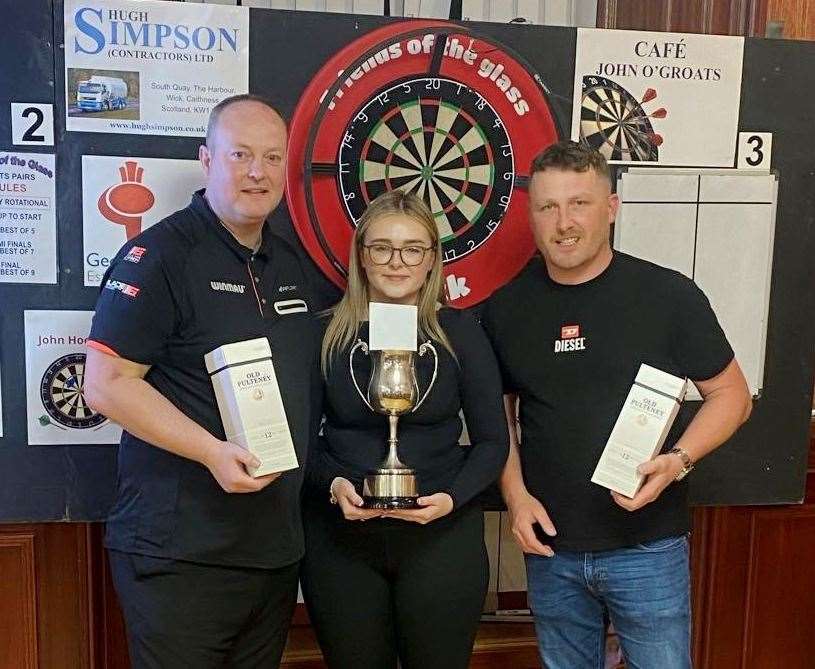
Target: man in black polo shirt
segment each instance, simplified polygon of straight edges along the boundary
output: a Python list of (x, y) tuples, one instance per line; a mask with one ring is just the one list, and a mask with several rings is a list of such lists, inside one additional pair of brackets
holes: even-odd
[[(124, 612), (132, 661), (136, 667), (277, 667), (296, 599), (298, 562), (304, 550), (298, 499), (308, 442), (314, 428), (313, 394), (318, 378), (314, 370), (316, 336), (307, 294), (306, 277), (297, 252), (265, 222), (282, 198), (287, 131), (282, 117), (263, 99), (245, 95), (224, 100), (212, 110), (206, 141), (199, 155), (206, 177), (206, 190), (195, 193), (189, 206), (168, 217), (125, 244), (104, 276), (88, 345), (85, 391), (89, 404), (123, 426), (117, 499), (108, 519), (106, 539), (115, 584)], [(267, 336), (300, 468), (253, 479), (244, 467), (258, 462), (248, 451), (226, 440), (203, 356), (220, 345)]]
[[(692, 281), (675, 272), (610, 249), (609, 235), (619, 201), (611, 192), (609, 171), (602, 154), (566, 140), (549, 148), (534, 160), (529, 192), (531, 226), (542, 257), (535, 258), (519, 277), (492, 296), (484, 312), (484, 325), (496, 349), (506, 388), (512, 448), (500, 482), (516, 539), (526, 555), (529, 601), (534, 613), (542, 661), (548, 669), (595, 669), (604, 667), (604, 610), (610, 615), (630, 667), (684, 669), (690, 667), (690, 620), (687, 534), (690, 528), (685, 477), (695, 462), (727, 440), (750, 413), (750, 397), (741, 370), (705, 296)], [(694, 381), (705, 401), (691, 421), (685, 405), (660, 455), (640, 467), (647, 480), (632, 500), (589, 481), (641, 362)], [(515, 432), (516, 399), (519, 403), (522, 447)]]

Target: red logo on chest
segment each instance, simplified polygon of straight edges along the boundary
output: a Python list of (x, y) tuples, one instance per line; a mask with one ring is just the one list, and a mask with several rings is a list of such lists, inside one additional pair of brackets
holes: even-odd
[(569, 339), (576, 338), (580, 336), (580, 325), (566, 325), (561, 327), (561, 339)]

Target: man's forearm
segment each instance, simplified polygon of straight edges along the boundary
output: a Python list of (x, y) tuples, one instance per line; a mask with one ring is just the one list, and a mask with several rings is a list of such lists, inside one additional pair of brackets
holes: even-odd
[(513, 499), (528, 494), (523, 477), (520, 458), (516, 425), (516, 406), (517, 398), (513, 395), (504, 395), (504, 404), (509, 436), (509, 450), (506, 463), (499, 479), (499, 485), (504, 499), (509, 507)]
[(735, 432), (749, 417), (752, 407), (752, 401), (740, 369), (734, 364), (734, 368), (728, 368), (724, 382), (705, 394), (705, 383), (699, 384), (705, 401), (676, 445), (685, 450), (693, 461), (699, 460), (714, 450), (732, 436)]
[(119, 377), (105, 384), (104, 388), (95, 390), (90, 399), (95, 409), (120, 425), (130, 433), (151, 444), (186, 458), (205, 463), (211, 450), (220, 447), (220, 441), (184, 414), (142, 378)]
[(499, 483), (503, 498), (509, 507), (513, 500), (528, 494), (523, 477), (522, 472), (517, 444), (510, 444), (508, 459), (499, 480)]

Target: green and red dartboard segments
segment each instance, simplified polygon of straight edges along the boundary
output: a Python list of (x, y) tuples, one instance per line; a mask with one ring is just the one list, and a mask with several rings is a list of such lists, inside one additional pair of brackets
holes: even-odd
[(286, 195), (295, 226), (308, 252), (331, 280), (344, 286), (352, 230), (368, 203), (381, 192), (398, 188), (418, 194), (430, 205), (442, 238), (449, 303), (462, 308), (476, 304), (516, 274), (536, 250), (527, 220), (527, 172), (533, 156), (559, 138), (557, 123), (540, 80), (518, 57), (497, 41), (448, 22), (414, 21), (392, 24), (366, 34), (329, 59), (302, 94), (291, 123)]

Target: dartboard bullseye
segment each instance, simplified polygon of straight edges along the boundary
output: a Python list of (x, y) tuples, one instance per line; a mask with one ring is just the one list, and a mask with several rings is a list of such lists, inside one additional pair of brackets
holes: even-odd
[(662, 107), (649, 114), (642, 105), (656, 98), (656, 91), (648, 88), (640, 102), (624, 88), (612, 80), (598, 76), (584, 76), (582, 84), (581, 120), (580, 131), (581, 142), (601, 152), (610, 161), (658, 161), (658, 148), (663, 142), (663, 137), (654, 131), (650, 118), (666, 118), (668, 112)]
[(99, 426), (107, 420), (105, 416), (94, 411), (86, 402), (84, 396), (84, 379), (85, 353), (72, 353), (63, 356), (51, 363), (43, 375), (40, 386), (40, 397), (48, 416), (62, 426), (78, 429), (86, 429)]
[(453, 306), (464, 307), (477, 303), (517, 273), (536, 250), (527, 221), (526, 172), (535, 154), (558, 139), (558, 128), (539, 77), (503, 45), (449, 23), (420, 21), (392, 24), (363, 36), (329, 60), (304, 92), (291, 121), (286, 194), (295, 227), (309, 253), (326, 274), (340, 286), (344, 285), (352, 232), (368, 203), (384, 191), (398, 189), (413, 192), (425, 200), (434, 215), (442, 240), (447, 292)]

